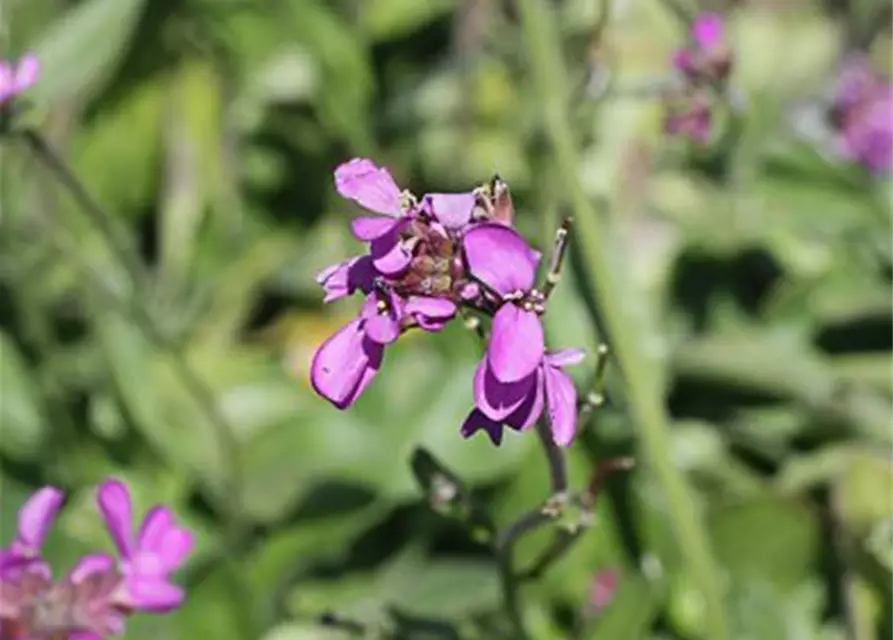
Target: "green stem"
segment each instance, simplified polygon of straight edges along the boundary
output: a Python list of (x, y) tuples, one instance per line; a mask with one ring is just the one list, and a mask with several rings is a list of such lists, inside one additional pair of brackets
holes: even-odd
[(606, 240), (606, 227), (590, 202), (578, 177), (579, 165), (574, 136), (568, 123), (566, 99), (568, 95), (559, 39), (554, 17), (543, 0), (518, 0), (534, 86), (531, 91), (539, 98), (555, 160), (572, 206), (583, 260), (591, 276), (595, 298), (599, 301), (607, 331), (613, 343), (619, 367), (623, 373), (634, 419), (640, 427), (643, 450), (672, 506), (671, 516), (678, 541), (704, 602), (708, 635), (713, 640), (723, 640), (729, 637), (723, 609), (722, 592), (717, 571), (711, 553), (708, 538), (684, 476), (673, 466), (668, 428), (664, 413), (661, 384), (656, 375), (657, 365), (647, 359), (640, 349), (638, 335), (622, 311), (624, 297), (612, 279), (612, 268), (603, 251)]

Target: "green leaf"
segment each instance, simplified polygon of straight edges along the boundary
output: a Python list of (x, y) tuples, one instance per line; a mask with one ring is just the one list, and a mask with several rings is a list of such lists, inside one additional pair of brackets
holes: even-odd
[(88, 0), (74, 6), (56, 20), (32, 47), (41, 63), (42, 71), (40, 80), (28, 95), (37, 102), (50, 105), (76, 97), (83, 97), (103, 84), (115, 70), (143, 11), (144, 0)]
[(0, 451), (16, 460), (24, 460), (31, 459), (39, 453), (45, 444), (48, 435), (46, 418), (42, 414), (37, 386), (32, 378), (32, 372), (20, 353), (16, 344), (5, 332), (0, 332), (0, 387), (2, 394), (0, 401)]

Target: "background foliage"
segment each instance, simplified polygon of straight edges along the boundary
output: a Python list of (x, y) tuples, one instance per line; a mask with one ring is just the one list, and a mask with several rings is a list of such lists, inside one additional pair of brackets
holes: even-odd
[[(91, 194), (115, 217), (112, 233), (101, 233), (37, 158), (18, 142), (2, 142), (0, 497), (0, 540), (13, 536), (16, 511), (32, 488), (48, 482), (66, 488), (71, 500), (48, 546), (51, 558), (63, 567), (85, 550), (109, 544), (90, 513), (94, 485), (110, 473), (128, 480), (141, 506), (170, 502), (199, 534), (199, 550), (186, 570), (189, 603), (172, 616), (133, 621), (126, 637), (302, 640), (343, 637), (319, 622), (330, 611), (372, 627), (400, 620), (407, 638), (454, 637), (417, 623), (434, 618), (462, 637), (490, 638), (501, 605), (496, 573), (488, 550), (453, 520), (433, 514), (413, 481), (408, 460), (415, 446), (424, 446), (479, 491), (503, 525), (548, 496), (546, 468), (535, 437), (516, 436), (496, 450), (482, 436), (463, 442), (457, 430), (472, 401), (471, 375), (480, 351), (474, 336), (458, 325), (435, 337), (408, 337), (389, 353), (386, 369), (355, 409), (340, 413), (310, 391), (306, 371), (314, 347), (356, 310), (349, 302), (324, 309), (312, 277), (321, 268), (357, 251), (346, 225), (353, 211), (333, 193), (331, 170), (349, 156), (372, 156), (418, 193), (468, 189), (497, 171), (513, 188), (520, 228), (545, 250), (565, 198), (541, 128), (541, 93), (532, 83), (515, 3), (487, 0), (1, 0), (5, 56), (36, 50), (46, 70), (27, 116), (65, 157)], [(708, 3), (699, 7), (726, 11), (746, 113), (740, 137), (699, 150), (660, 135), (660, 101), (631, 91), (667, 74), (669, 52), (684, 42), (686, 27), (668, 0), (617, 0), (607, 29), (596, 31), (602, 5), (594, 0), (556, 0), (570, 75), (578, 86), (610, 69), (610, 90), (598, 100), (580, 90), (569, 116), (583, 151), (578, 172), (612, 233), (603, 243), (641, 345), (666, 381), (671, 461), (687, 474), (723, 577), (728, 622), (734, 639), (890, 638), (891, 568), (891, 209), (890, 186), (828, 156), (811, 104), (826, 92), (840, 53), (890, 21), (884, 0)], [(593, 638), (706, 638), (702, 608), (668, 522), (673, 508), (647, 463), (612, 481), (598, 505), (598, 524), (523, 597), (535, 639), (567, 638), (596, 571), (620, 568), (621, 588)], [(638, 432), (612, 370), (608, 400), (569, 453), (572, 479), (583, 483), (598, 459), (637, 452)], [(546, 318), (554, 345), (596, 347), (585, 271), (571, 246), (571, 268)], [(531, 559), (549, 540), (545, 532), (524, 540), (519, 559)], [(870, 39), (879, 63), (890, 57), (889, 32)], [(227, 435), (209, 414), (204, 389), (233, 431)], [(184, 361), (197, 371), (201, 386), (183, 382)]]

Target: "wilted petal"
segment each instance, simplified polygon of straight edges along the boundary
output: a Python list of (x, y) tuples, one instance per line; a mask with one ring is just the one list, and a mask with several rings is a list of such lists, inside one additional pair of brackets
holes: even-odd
[(130, 493), (126, 485), (120, 481), (112, 479), (102, 484), (98, 491), (98, 506), (106, 522), (107, 527), (115, 545), (122, 557), (128, 557), (132, 549), (132, 507)]
[(42, 488), (33, 494), (19, 511), (18, 516), (18, 543), (31, 554), (37, 554), (42, 546), (44, 539), (62, 504), (64, 497), (62, 491), (54, 487), (48, 486)]
[(355, 158), (337, 167), (335, 171), (335, 177), (336, 189), (341, 196), (355, 201), (366, 209), (382, 214), (393, 216), (399, 215), (401, 210), (401, 192), (390, 174), (386, 169), (377, 167), (371, 160), (363, 158)]
[(450, 229), (459, 229), (466, 225), (470, 222), (472, 212), (476, 203), (476, 198), (474, 194), (470, 193), (445, 194), (441, 193), (430, 194), (426, 195), (426, 201), (432, 213), (441, 224)]
[(690, 73), (694, 68), (693, 57), (691, 51), (687, 49), (680, 49), (675, 52), (672, 59), (673, 65), (676, 69), (684, 73)]
[(483, 223), (469, 230), (463, 238), (463, 246), (469, 269), (473, 276), (502, 295), (506, 295), (520, 291), (527, 291), (532, 288), (539, 260), (524, 240), (514, 229), (498, 223)]
[(358, 240), (365, 241), (371, 241), (379, 238), (391, 232), (399, 222), (392, 218), (382, 217), (360, 217), (355, 219), (351, 223), (351, 229), (353, 234)]
[(495, 446), (500, 446), (503, 435), (503, 427), (501, 424), (491, 420), (476, 408), (468, 416), (461, 426), (460, 432), (463, 438), (468, 438), (483, 428)]
[(564, 367), (576, 365), (582, 362), (585, 357), (585, 352), (580, 349), (566, 349), (546, 354), (544, 359), (546, 363), (554, 367), (564, 368)]
[(559, 369), (547, 365), (544, 372), (546, 400), (553, 439), (556, 444), (563, 447), (569, 446), (574, 438), (576, 427), (577, 399), (577, 393), (571, 378)]
[(712, 48), (717, 45), (721, 44), (724, 39), (724, 29), (722, 17), (714, 13), (703, 13), (694, 22), (692, 26), (692, 36), (696, 43), (703, 49), (707, 50)]
[(361, 319), (357, 318), (337, 332), (322, 344), (315, 354), (311, 366), (311, 384), (318, 393), (329, 400), (338, 408), (343, 409), (350, 405), (350, 399), (355, 397), (354, 393), (369, 363), (364, 346), (365, 335), (362, 329)]
[(328, 303), (350, 295), (359, 290), (367, 294), (372, 290), (376, 273), (370, 256), (360, 256), (329, 267), (320, 272), (316, 277), (316, 282), (322, 286), (325, 292), (324, 302)]
[(88, 577), (110, 571), (115, 567), (115, 561), (112, 557), (105, 554), (93, 554), (80, 559), (68, 575), (68, 580), (74, 584), (78, 584)]
[(535, 373), (514, 383), (502, 383), (490, 372), (488, 360), (484, 358), (476, 370), (473, 382), (475, 405), (489, 418), (495, 421), (502, 421), (518, 409), (521, 404), (534, 392)]
[(31, 87), (37, 80), (40, 73), (40, 64), (35, 55), (28, 54), (22, 57), (17, 66), (13, 83), (13, 93), (20, 93)]
[(532, 374), (542, 361), (545, 347), (543, 327), (537, 314), (532, 311), (526, 311), (513, 304), (505, 303), (494, 315), (487, 355), (492, 372), (500, 382), (515, 382)]

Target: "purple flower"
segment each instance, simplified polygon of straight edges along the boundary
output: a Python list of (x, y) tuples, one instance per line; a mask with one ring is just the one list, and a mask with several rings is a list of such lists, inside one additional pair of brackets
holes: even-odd
[(473, 192), (455, 193), (446, 194), (442, 193), (426, 194), (422, 202), (422, 210), (435, 219), (447, 229), (452, 231), (461, 230), (470, 223), (477, 199)]
[(40, 489), (32, 495), (18, 512), (18, 527), (17, 536), (8, 549), (0, 550), (0, 576), (11, 574), (23, 569), (48, 573), (49, 569), (40, 558), (41, 549), (45, 538), (64, 500), (63, 492), (55, 487), (48, 486)]
[[(116, 480), (109, 480), (100, 487), (98, 494), (98, 505), (120, 556), (119, 569), (123, 579), (123, 592), (118, 602), (129, 609), (154, 612), (166, 612), (180, 606), (184, 598), (183, 590), (169, 581), (170, 575), (181, 567), (192, 550), (194, 541), (191, 533), (175, 524), (174, 516), (169, 508), (162, 506), (153, 507), (146, 515), (135, 538), (133, 534), (133, 517), (130, 493), (126, 485)], [(92, 568), (96, 570), (103, 561), (97, 560)]]
[(543, 328), (538, 314), (542, 313), (541, 299), (533, 288), (539, 257), (515, 230), (499, 223), (483, 223), (470, 229), (463, 238), (463, 249), (470, 273), (499, 297), (500, 306), (494, 315), (487, 353), (488, 362), (496, 378), (502, 382), (515, 382), (527, 377), (533, 372), (542, 360), (545, 348)]
[(476, 407), (469, 415), (461, 428), (461, 434), (467, 438), (483, 428), (496, 446), (501, 443), (504, 425), (522, 431), (534, 425), (546, 408), (554, 442), (560, 446), (569, 446), (574, 437), (576, 429), (577, 395), (572, 379), (563, 371), (564, 367), (571, 366), (582, 361), (584, 354), (581, 350), (571, 349), (545, 355), (534, 371), (523, 379), (510, 383), (502, 382), (494, 375), (487, 358), (483, 360), (477, 369), (474, 380), (475, 403)]
[(348, 296), (359, 290), (366, 294), (371, 292), (378, 273), (374, 268), (371, 256), (358, 256), (326, 268), (316, 276), (316, 282), (321, 285), (326, 294), (324, 298), (324, 303), (329, 303)]
[(673, 56), (673, 65), (679, 71), (690, 81), (696, 82), (702, 79), (710, 81), (723, 81), (731, 70), (732, 57), (725, 40), (725, 30), (722, 17), (714, 13), (704, 13), (697, 17), (692, 25), (690, 34), (693, 46), (677, 50)]
[(0, 105), (22, 93), (35, 84), (40, 73), (40, 64), (34, 55), (29, 54), (22, 57), (16, 66), (10, 62), (0, 60)]
[(698, 144), (705, 144), (709, 139), (711, 134), (713, 121), (712, 111), (709, 97), (702, 94), (698, 94), (693, 97), (668, 102), (664, 122), (664, 130), (667, 134), (685, 137)]

